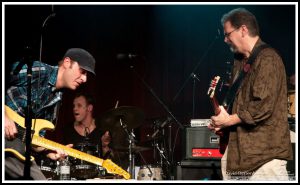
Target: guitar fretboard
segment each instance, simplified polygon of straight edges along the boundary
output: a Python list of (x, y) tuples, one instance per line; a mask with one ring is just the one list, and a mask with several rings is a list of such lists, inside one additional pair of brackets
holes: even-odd
[(103, 159), (95, 157), (96, 156), (89, 155), (83, 152), (76, 150), (72, 148), (67, 147), (63, 145), (49, 140), (44, 138), (40, 137), (34, 135), (32, 141), (33, 144), (52, 150), (54, 150), (58, 148), (62, 149), (69, 155), (76, 158), (83, 160), (102, 166), (103, 162)]

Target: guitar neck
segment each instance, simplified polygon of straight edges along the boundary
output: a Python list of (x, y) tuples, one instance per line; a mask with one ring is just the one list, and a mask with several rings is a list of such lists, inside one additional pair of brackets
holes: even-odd
[(219, 109), (219, 104), (215, 96), (211, 98), (210, 98), (212, 106), (213, 106), (215, 115), (218, 115), (221, 111), (220, 107)]
[(85, 153), (63, 145), (38, 136), (34, 135), (32, 139), (32, 143), (35, 145), (36, 145), (52, 150), (58, 149), (63, 149), (68, 155), (73, 157), (76, 158), (87, 161), (91, 163), (96, 164), (102, 166), (104, 160), (100, 158), (90, 155)]
[[(35, 133), (32, 138), (32, 144), (34, 145), (43, 147), (52, 150), (61, 149), (65, 151), (69, 156), (89, 162), (97, 165), (102, 166), (110, 173), (122, 175), (126, 179), (130, 178), (131, 175), (114, 163), (109, 159), (104, 160), (95, 156), (91, 155), (63, 145), (44, 138), (37, 135), (42, 129), (53, 129), (54, 127), (52, 123), (46, 120), (40, 119), (35, 119), (31, 121), (38, 124), (31, 124), (35, 125), (34, 132)], [(25, 129), (25, 119), (12, 110), (9, 106), (5, 106), (5, 111), (9, 118), (13, 120), (16, 124), (18, 131), (18, 135), (21, 141), (25, 140), (24, 139)], [(7, 140), (5, 147), (5, 151), (10, 152), (18, 156), (20, 159), (25, 160), (25, 158), (19, 151), (21, 150), (15, 149), (11, 144), (9, 147), (9, 143)]]

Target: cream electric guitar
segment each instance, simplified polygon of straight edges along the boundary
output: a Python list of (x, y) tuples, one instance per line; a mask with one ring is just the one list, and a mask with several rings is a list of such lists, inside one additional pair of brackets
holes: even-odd
[[(35, 129), (31, 129), (33, 130), (32, 144), (46, 148), (52, 150), (58, 149), (62, 149), (70, 156), (104, 167), (108, 173), (121, 175), (126, 179), (130, 179), (130, 174), (114, 163), (108, 159), (104, 160), (86, 153), (67, 147), (66, 146), (52, 141), (39, 136), (39, 132), (44, 129), (54, 129), (54, 125), (50, 122), (46, 120), (42, 119), (32, 119), (32, 126), (35, 122)], [(16, 125), (18, 132), (16, 139), (20, 139), (24, 144), (25, 140), (25, 119), (21, 116), (15, 112), (9, 107), (5, 105), (5, 110), (8, 117), (14, 121)], [(25, 157), (23, 156), (25, 145), (23, 145), (23, 148), (19, 146), (14, 146), (14, 142), (6, 140), (5, 145), (5, 152), (12, 153), (21, 160), (25, 160)], [(30, 160), (35, 160), (32, 156)]]

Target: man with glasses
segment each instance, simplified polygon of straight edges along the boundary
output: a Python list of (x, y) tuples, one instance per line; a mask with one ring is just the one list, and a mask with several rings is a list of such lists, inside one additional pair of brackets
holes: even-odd
[[(233, 53), (242, 57), (234, 60), (231, 83), (231, 87), (223, 105), (219, 107), (221, 111), (218, 115), (211, 117), (212, 121), (208, 128), (215, 132), (229, 130), (229, 138), (227, 147), (222, 159), (222, 172), (224, 180), (289, 180), (286, 168), (287, 160), (292, 160), (292, 149), (287, 118), (288, 113), (287, 106), (287, 89), (285, 68), (282, 59), (276, 51), (276, 50), (265, 44), (260, 37), (258, 24), (254, 15), (250, 12), (242, 8), (232, 10), (228, 13), (223, 15), (221, 21), (224, 31), (224, 42), (228, 44)], [(225, 110), (225, 104), (229, 109)], [(230, 100), (230, 92), (232, 97)]]

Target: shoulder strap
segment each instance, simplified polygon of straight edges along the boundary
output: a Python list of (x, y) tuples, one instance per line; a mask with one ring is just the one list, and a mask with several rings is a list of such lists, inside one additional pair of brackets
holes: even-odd
[(258, 54), (264, 49), (270, 47), (270, 46), (266, 44), (262, 44), (254, 49), (247, 62), (239, 74), (238, 78), (236, 79), (231, 87), (227, 93), (223, 103), (224, 106), (227, 107), (227, 111), (230, 112), (231, 112), (232, 104), (234, 100), (236, 93), (240, 86), (242, 81), (246, 75), (249, 71)]

